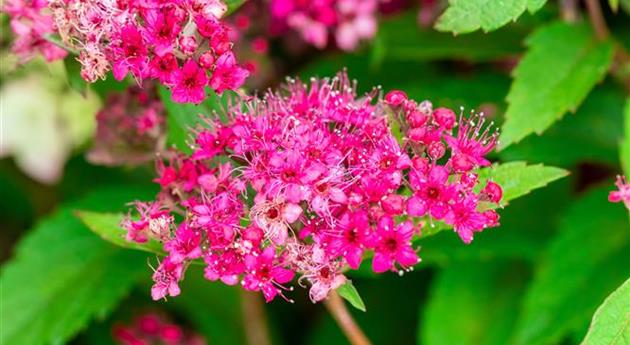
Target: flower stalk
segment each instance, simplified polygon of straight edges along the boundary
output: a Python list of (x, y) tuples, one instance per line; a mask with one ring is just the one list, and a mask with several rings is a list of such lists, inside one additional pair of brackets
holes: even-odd
[(324, 302), (325, 305), (349, 341), (353, 345), (370, 345), (372, 344), (365, 334), (358, 325), (348, 310), (344, 302), (337, 292), (331, 292), (328, 297)]

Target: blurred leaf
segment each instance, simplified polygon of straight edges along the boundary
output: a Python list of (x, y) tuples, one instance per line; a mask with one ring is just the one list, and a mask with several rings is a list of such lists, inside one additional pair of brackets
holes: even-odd
[(223, 2), (227, 5), (228, 9), (225, 15), (226, 16), (231, 14), (234, 12), (246, 2), (246, 0), (226, 0)]
[(532, 345), (556, 343), (569, 333), (579, 328), (583, 321), (588, 319), (607, 292), (630, 274), (630, 268), (624, 259), (630, 247), (630, 225), (628, 224), (626, 210), (612, 206), (606, 199), (607, 186), (589, 193), (580, 199), (565, 213), (559, 226), (559, 233), (551, 242), (537, 268), (533, 280), (526, 293), (521, 314), (513, 339), (513, 343)]
[(517, 161), (500, 164), (496, 164), (491, 167), (480, 169), (479, 174), (479, 178), (481, 182), (489, 180), (496, 182), (503, 188), (503, 197), (502, 202), (504, 203), (530, 193), (532, 190), (543, 187), (552, 182), (568, 175), (569, 172), (560, 168), (545, 166), (541, 164), (529, 165), (525, 162), (521, 162)]
[(616, 13), (618, 10), (619, 4), (619, 0), (609, 0), (609, 4), (612, 10)]
[(178, 310), (189, 319), (197, 331), (201, 333), (209, 344), (241, 345), (246, 343), (239, 293), (240, 286), (228, 286), (219, 282), (211, 282), (203, 278), (203, 269), (198, 266), (190, 266), (187, 271), (185, 280), (180, 283), (182, 295), (167, 302), (161, 301), (156, 303), (167, 303)]
[(337, 289), (337, 293), (343, 298), (347, 300), (353, 307), (364, 312), (366, 311), (365, 305), (358, 292), (352, 283), (352, 281), (348, 281)]
[(436, 29), (440, 31), (449, 31), (455, 34), (472, 32), (481, 28), (485, 32), (495, 30), (515, 20), (527, 10), (531, 13), (536, 12), (545, 4), (546, 0), (505, 0), (501, 1), (487, 0), (449, 0), (449, 6), (439, 19), (436, 25)]
[(502, 30), (491, 34), (475, 33), (463, 36), (455, 36), (429, 29), (419, 28), (416, 15), (413, 11), (407, 11), (402, 14), (382, 21), (379, 25), (377, 36), (378, 45), (372, 46), (377, 50), (372, 52), (376, 61), (382, 61), (388, 58), (396, 60), (421, 61), (444, 59), (479, 61), (492, 60), (521, 53), (523, 50), (521, 42), (525, 35), (523, 28)]
[(625, 105), (624, 114), (624, 138), (620, 147), (621, 161), (622, 167), (627, 177), (630, 178), (630, 98), (628, 98)]
[(440, 272), (432, 286), (428, 304), (419, 310), (424, 316), (424, 320), (419, 327), (418, 344), (435, 345), (449, 344), (472, 345), (506, 344), (516, 320), (520, 298), (529, 272), (516, 262), (498, 262), (494, 265), (475, 262), (459, 262)]
[(552, 127), (547, 130), (543, 136), (528, 136), (522, 141), (500, 152), (500, 157), (505, 160), (520, 160), (525, 159), (563, 167), (569, 167), (583, 161), (605, 163), (611, 165), (616, 165), (618, 161), (618, 144), (622, 136), (623, 129), (618, 125), (622, 120), (624, 97), (622, 90), (609, 84), (604, 87), (595, 89), (579, 108), (575, 115), (565, 117)]
[(126, 240), (126, 232), (120, 225), (125, 215), (118, 213), (103, 213), (87, 211), (76, 211), (75, 214), (88, 228), (104, 240), (120, 247), (144, 251), (160, 255), (165, 255), (162, 244), (156, 240), (150, 239), (144, 243), (131, 242)]
[(63, 60), (64, 65), (68, 84), (69, 84), (71, 88), (75, 90), (85, 97), (87, 93), (87, 84), (85, 80), (81, 76), (81, 64), (76, 60), (74, 56), (69, 56)]
[(630, 344), (630, 279), (628, 279), (606, 299), (593, 316), (593, 320), (588, 333), (581, 345), (599, 345)]
[(146, 271), (144, 254), (123, 250), (104, 242), (82, 225), (72, 214), (74, 206), (102, 209), (123, 204), (132, 194), (142, 194), (139, 190), (131, 188), (112, 188), (91, 194), (78, 202), (67, 205), (37, 225), (17, 246), (15, 257), (2, 267), (1, 278), (3, 311), (0, 317), (0, 322), (3, 326), (0, 342), (7, 345), (19, 345), (63, 343), (84, 327), (92, 318), (105, 316), (130, 289)]
[(529, 50), (514, 71), (514, 81), (507, 97), (508, 105), (499, 146), (502, 149), (534, 132), (540, 134), (568, 111), (575, 111), (594, 85), (604, 77), (610, 66), (614, 51), (611, 41), (598, 42), (587, 24), (570, 24), (558, 22), (535, 31), (527, 40)]

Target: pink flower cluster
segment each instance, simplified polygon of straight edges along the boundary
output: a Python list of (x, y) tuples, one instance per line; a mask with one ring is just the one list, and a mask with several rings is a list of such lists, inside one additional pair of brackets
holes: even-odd
[[(358, 269), (363, 260), (373, 255), (372, 268), (375, 273), (394, 271), (402, 274), (420, 261), (412, 242), (427, 218), (451, 225), (465, 243), (470, 243), (475, 232), (498, 225), (498, 214), (490, 208), (501, 200), (502, 188), (494, 182), (480, 183), (474, 169), (490, 164), (484, 157), (495, 145), (496, 137), (480, 116), (458, 119), (450, 109), (433, 109), (429, 102), (417, 103), (398, 90), (391, 92), (383, 99), (378, 96), (378, 89), (362, 97), (357, 96), (355, 86), (343, 72), (332, 79), (314, 80), (308, 85), (291, 79), (279, 92), (268, 92), (264, 97), (247, 100), (229, 109), (227, 121), (209, 120), (210, 128), (197, 128), (192, 155), (178, 154), (166, 162), (158, 162), (158, 181), (162, 189), (155, 202), (137, 204), (140, 217), (126, 219), (123, 225), (128, 231), (128, 239), (140, 242), (153, 238), (163, 241), (167, 255), (154, 272), (153, 299), (179, 295), (178, 283), (191, 260), (204, 260), (206, 279), (232, 285), (240, 283), (245, 290), (262, 292), (268, 302), (290, 290), (286, 285), (298, 274), (300, 286), (310, 285), (310, 298), (319, 301), (345, 282), (344, 269)], [(394, 116), (404, 134), (400, 141), (392, 134), (388, 119)]]
[(155, 85), (146, 82), (143, 88), (132, 86), (119, 93), (114, 92), (109, 94), (105, 106), (96, 114), (97, 128), (93, 147), (88, 154), (88, 159), (92, 162), (107, 165), (136, 164), (142, 163), (154, 158), (155, 154), (163, 149), (165, 136), (165, 121), (164, 106), (158, 97)]
[(175, 102), (186, 103), (201, 103), (205, 97), (206, 85), (219, 93), (227, 89), (237, 89), (243, 82), (249, 73), (236, 63), (226, 25), (218, 20), (228, 9), (221, 0), (149, 0), (129, 1), (107, 0), (50, 0), (50, 5), (58, 32), (65, 44), (79, 52), (78, 60), (82, 66), (81, 76), (90, 83), (104, 78), (110, 69), (117, 80), (121, 80), (130, 74), (138, 81), (149, 78), (156, 80), (170, 88)]
[(348, 51), (356, 49), (360, 41), (370, 39), (377, 33), (377, 22), (378, 0), (320, 0), (314, 1), (292, 0), (271, 0), (272, 31), (279, 33), (287, 29), (291, 29), (297, 31), (305, 41), (320, 49), (325, 48), (328, 44), (329, 36), (333, 36), (338, 47)]
[(60, 48), (47, 40), (47, 36), (55, 33), (54, 22), (49, 10), (47, 9), (48, 0), (7, 0), (2, 7), (2, 11), (6, 13), (10, 16), (10, 24), (16, 38), (11, 50), (24, 62), (29, 60), (39, 53), (49, 62), (63, 58), (68, 54), (65, 50)]
[(617, 190), (610, 192), (608, 198), (609, 202), (617, 203), (622, 202), (625, 206), (630, 212), (630, 184), (624, 176), (618, 175), (615, 183)]
[(188, 332), (180, 326), (171, 322), (164, 316), (154, 313), (145, 313), (136, 318), (132, 325), (115, 325), (112, 331), (115, 342), (121, 345), (196, 345), (205, 345), (206, 341), (199, 335)]

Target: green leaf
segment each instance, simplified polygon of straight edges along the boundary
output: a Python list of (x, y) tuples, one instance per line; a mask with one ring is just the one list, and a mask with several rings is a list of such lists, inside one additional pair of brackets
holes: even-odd
[(624, 138), (620, 147), (621, 161), (622, 167), (626, 176), (626, 177), (630, 178), (630, 98), (628, 98), (626, 102), (624, 113)]
[(119, 226), (125, 215), (118, 213), (103, 213), (87, 211), (76, 211), (75, 214), (89, 229), (106, 241), (116, 245), (120, 247), (144, 251), (160, 255), (164, 255), (163, 245), (158, 241), (151, 239), (144, 243), (131, 242), (126, 240), (126, 231)]
[(491, 0), (449, 0), (449, 6), (439, 19), (436, 25), (436, 29), (440, 31), (449, 31), (455, 34), (472, 32), (481, 29), (486, 32), (498, 29), (511, 21), (515, 21), (519, 17), (527, 10), (531, 13), (536, 12), (545, 4), (546, 0), (505, 0), (501, 1)]
[(627, 220), (627, 211), (610, 204), (606, 197), (609, 185), (588, 194), (577, 201), (564, 215), (559, 225), (558, 235), (552, 240), (537, 268), (532, 282), (525, 295), (522, 311), (511, 343), (518, 345), (538, 345), (558, 343), (571, 332), (576, 331), (590, 317), (606, 294), (630, 275), (630, 268), (627, 264), (627, 254), (630, 249), (630, 226)]
[(568, 175), (568, 171), (560, 168), (545, 166), (541, 164), (531, 165), (527, 165), (527, 163), (518, 161), (501, 164), (496, 164), (488, 168), (481, 169), (479, 173), (480, 181), (490, 180), (499, 184), (503, 189), (503, 204), (529, 193), (535, 189), (543, 187), (552, 182)]
[(358, 292), (350, 280), (349, 279), (346, 283), (341, 286), (336, 290), (339, 295), (343, 298), (347, 300), (353, 307), (364, 312), (366, 311), (365, 305)]
[(137, 252), (123, 250), (103, 241), (93, 234), (73, 216), (73, 207), (105, 208), (123, 204), (131, 194), (140, 194), (137, 189), (112, 189), (99, 193), (95, 193), (79, 202), (67, 205), (40, 223), (18, 244), (14, 257), (2, 267), (0, 282), (2, 289), (2, 311), (0, 319), (3, 329), (0, 335), (0, 343), (8, 345), (32, 345), (56, 343), (64, 343), (84, 327), (93, 317), (102, 317), (109, 313), (121, 299), (142, 276), (150, 274), (146, 266), (146, 256)]
[[(619, 143), (623, 135), (623, 128), (619, 125), (623, 120), (624, 95), (622, 90), (612, 84), (608, 84), (604, 87), (597, 87), (586, 99), (574, 116), (566, 116), (540, 136), (528, 136), (522, 141), (503, 150), (499, 154), (502, 160), (511, 161), (524, 159), (562, 167), (570, 167), (581, 162), (603, 163), (612, 166), (617, 165), (619, 160)], [(577, 151), (575, 147), (581, 147)]]
[(459, 262), (441, 271), (432, 285), (428, 303), (420, 308), (421, 316), (418, 336), (419, 344), (434, 345), (450, 344), (469, 345), (502, 345), (507, 343), (516, 319), (521, 295), (529, 274), (525, 266), (516, 262), (499, 262), (488, 264), (473, 262)]
[(575, 24), (558, 22), (535, 31), (528, 39), (526, 43), (529, 49), (514, 71), (514, 81), (507, 97), (508, 106), (498, 148), (502, 149), (534, 132), (540, 134), (568, 111), (574, 112), (597, 82), (603, 79), (611, 64), (614, 51), (612, 41), (600, 42), (596, 40), (589, 26), (585, 23)]
[(190, 130), (198, 126), (205, 126), (204, 117), (214, 117), (215, 110), (220, 116), (227, 103), (229, 98), (233, 96), (234, 92), (226, 91), (220, 96), (211, 90), (207, 89), (208, 94), (204, 102), (198, 105), (187, 103), (182, 104), (173, 102), (170, 91), (163, 86), (160, 86), (158, 91), (167, 113), (167, 143), (188, 154), (193, 153), (187, 142), (190, 138)]
[(64, 63), (67, 80), (70, 87), (78, 92), (85, 97), (87, 93), (87, 84), (85, 80), (81, 76), (81, 64), (76, 60), (74, 56), (71, 56), (64, 59), (63, 62)]
[(527, 31), (525, 27), (512, 28), (495, 32), (490, 34), (477, 33), (461, 36), (455, 36), (430, 29), (418, 28), (416, 13), (407, 10), (403, 14), (384, 19), (379, 25), (377, 36), (378, 45), (374, 45), (373, 58), (377, 61), (388, 59), (411, 61), (425, 61), (441, 59), (451, 59), (475, 61), (487, 61), (516, 55), (524, 51), (521, 42)]
[(586, 337), (581, 345), (615, 345), (630, 344), (630, 279), (628, 279), (606, 299), (596, 312)]
[[(479, 170), (479, 185), (483, 186), (486, 181), (491, 180), (501, 185), (503, 192), (503, 197), (501, 202), (504, 206), (510, 201), (520, 197), (529, 193), (533, 190), (543, 187), (552, 182), (568, 175), (568, 171), (554, 167), (547, 167), (540, 164), (528, 166), (525, 162), (510, 162), (502, 164), (496, 164), (491, 167), (485, 168)], [(421, 237), (424, 238), (437, 234), (436, 233), (452, 228), (441, 221), (437, 222), (433, 221), (428, 227), (423, 228)]]
[(609, 0), (609, 5), (613, 11), (614, 12), (616, 13), (618, 11), (619, 5), (619, 0)]
[(227, 16), (233, 13), (234, 12), (246, 2), (246, 0), (226, 0), (224, 1), (228, 8), (227, 12), (226, 12), (225, 16)]

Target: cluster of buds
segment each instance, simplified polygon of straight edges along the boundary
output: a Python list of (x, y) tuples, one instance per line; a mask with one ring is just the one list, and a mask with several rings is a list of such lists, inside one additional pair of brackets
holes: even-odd
[(56, 30), (66, 46), (77, 51), (77, 59), (82, 65), (81, 75), (88, 83), (104, 78), (110, 69), (115, 79), (121, 80), (130, 74), (139, 82), (145, 79), (153, 79), (170, 88), (175, 102), (201, 103), (204, 99), (206, 85), (219, 93), (227, 89), (237, 89), (243, 82), (249, 73), (236, 63), (227, 26), (218, 19), (228, 10), (222, 0), (154, 0), (132, 1), (100, 0), (51, 0), (48, 5), (52, 13)]
[(290, 0), (271, 0), (270, 9), (272, 20), (271, 26), (272, 32), (278, 34), (290, 29), (298, 32), (305, 41), (320, 49), (325, 48), (328, 44), (329, 36), (334, 36), (335, 42), (340, 49), (348, 51), (356, 49), (360, 42), (374, 37), (377, 30), (377, 24), (378, 0), (332, 0), (312, 1)]
[[(498, 225), (498, 214), (491, 209), (499, 204), (503, 190), (494, 182), (479, 182), (477, 168), (490, 164), (484, 157), (495, 145), (496, 137), (480, 115), (457, 118), (453, 112), (445, 108), (432, 109), (429, 102), (417, 103), (398, 90), (381, 99), (378, 88), (360, 98), (356, 93), (356, 84), (351, 82), (344, 72), (331, 79), (311, 80), (310, 85), (291, 79), (280, 91), (267, 93), (264, 97), (244, 100), (230, 107), (220, 122), (216, 114), (207, 120), (209, 127), (195, 129), (192, 155), (175, 153), (166, 161), (159, 161), (157, 182), (163, 188), (154, 202), (136, 204), (141, 217), (128, 217), (123, 223), (129, 240), (141, 242), (151, 238), (163, 241), (167, 253), (154, 273), (153, 299), (180, 294), (178, 283), (183, 277), (187, 266), (193, 259), (206, 263), (205, 278), (231, 285), (239, 284), (248, 291), (261, 291), (268, 302), (279, 296), (287, 299), (288, 284), (298, 275), (297, 284), (310, 287), (310, 297), (314, 302), (324, 300), (329, 292), (346, 282), (344, 270), (358, 269), (364, 259), (372, 257), (372, 270), (377, 273), (392, 271), (402, 274), (420, 261), (412, 241), (426, 223), (441, 221), (452, 226), (465, 243), (470, 243), (475, 232)], [(389, 122), (392, 117), (397, 118), (403, 131), (402, 138), (395, 138)]]
[(146, 313), (137, 317), (131, 325), (115, 325), (112, 331), (114, 340), (117, 344), (124, 345), (206, 345), (204, 338), (197, 334), (190, 333), (180, 326), (169, 321), (165, 316), (154, 313)]
[(96, 114), (97, 128), (93, 147), (88, 154), (88, 159), (94, 163), (106, 165), (139, 164), (154, 158), (155, 153), (163, 150), (165, 142), (165, 118), (164, 107), (158, 96), (155, 85), (147, 83), (143, 88), (132, 86), (119, 93), (114, 92), (109, 94), (105, 106)]

